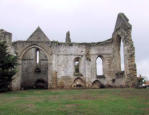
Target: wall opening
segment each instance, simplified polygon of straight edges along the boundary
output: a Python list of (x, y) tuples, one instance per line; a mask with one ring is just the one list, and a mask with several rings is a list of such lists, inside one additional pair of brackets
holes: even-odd
[(85, 87), (85, 83), (84, 83), (83, 79), (82, 79), (79, 77), (77, 77), (74, 81), (72, 85), (73, 88), (84, 88)]
[(80, 57), (78, 57), (74, 59), (74, 72), (75, 74), (79, 74), (80, 72), (79, 67), (80, 69)]
[(124, 45), (122, 40), (121, 39), (120, 46), (120, 54), (121, 66), (121, 71), (124, 71)]
[(37, 79), (34, 85), (34, 88), (39, 89), (47, 89), (48, 88), (48, 84), (47, 81), (46, 81), (42, 79), (38, 79), (38, 81)]
[(102, 61), (101, 57), (98, 57), (96, 61), (96, 72), (97, 76), (99, 76), (103, 75), (103, 72)]
[(48, 58), (44, 51), (40, 49), (37, 47), (32, 47), (26, 51), (22, 57), (22, 67), (21, 84), (21, 88), (24, 89), (41, 88), (46, 88), (49, 86), (47, 85), (48, 79)]
[(37, 49), (36, 52), (36, 64), (39, 64), (39, 59), (40, 61), (39, 56), (39, 49)]
[(117, 49), (116, 53), (118, 54), (116, 56), (118, 57), (116, 59), (118, 60), (114, 60), (117, 62), (118, 66), (119, 73), (120, 71), (124, 71), (125, 69), (124, 64), (125, 66), (124, 58), (125, 54), (124, 56), (124, 44), (122, 39), (121, 36), (118, 35), (116, 40), (118, 41), (116, 42), (115, 46)]
[(95, 80), (92, 84), (92, 88), (104, 88), (104, 86), (99, 80)]

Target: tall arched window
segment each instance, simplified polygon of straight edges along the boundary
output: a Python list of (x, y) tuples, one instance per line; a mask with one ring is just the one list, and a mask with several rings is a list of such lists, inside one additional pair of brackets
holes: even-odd
[(120, 52), (121, 64), (121, 71), (124, 71), (124, 45), (122, 40), (121, 39), (120, 48)]
[(36, 64), (39, 64), (39, 49), (36, 49)]
[(96, 61), (96, 66), (97, 76), (102, 75), (103, 75), (103, 72), (102, 61), (101, 57), (98, 57)]

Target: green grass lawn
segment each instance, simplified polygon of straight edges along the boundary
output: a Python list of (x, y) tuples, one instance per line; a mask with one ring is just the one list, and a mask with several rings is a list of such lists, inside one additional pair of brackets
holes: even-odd
[(83, 89), (79, 90), (29, 90), (12, 92), (2, 93), (0, 95), (0, 115), (149, 115), (149, 89)]

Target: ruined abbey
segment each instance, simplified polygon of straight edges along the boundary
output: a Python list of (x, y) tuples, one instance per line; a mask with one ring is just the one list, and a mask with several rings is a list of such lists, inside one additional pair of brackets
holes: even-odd
[[(18, 61), (19, 65), (17, 67), (17, 72), (15, 76), (13, 76), (13, 80), (11, 86), (13, 90), (27, 89), (32, 88), (90, 88), (113, 87), (134, 87), (136, 84), (137, 75), (135, 59), (135, 50), (131, 35), (132, 27), (128, 19), (123, 13), (119, 13), (117, 19), (114, 31), (111, 38), (102, 42), (84, 43), (79, 43), (71, 42), (70, 34), (68, 31), (66, 34), (66, 41), (64, 42), (50, 41), (43, 31), (38, 27), (26, 41), (18, 41), (12, 42), (12, 34), (4, 30), (0, 29), (0, 40), (6, 41), (8, 46), (8, 50), (10, 53), (18, 56)], [(97, 69), (96, 62), (97, 58), (101, 58), (102, 62), (103, 71), (103, 75), (97, 75)], [(124, 71), (121, 70), (121, 58), (120, 54), (121, 42), (123, 42), (124, 56)]]

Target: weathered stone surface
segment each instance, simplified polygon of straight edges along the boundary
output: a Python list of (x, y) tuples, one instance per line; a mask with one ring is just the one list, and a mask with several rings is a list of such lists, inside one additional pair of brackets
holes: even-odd
[(71, 43), (70, 33), (69, 30), (66, 34), (66, 41), (64, 42), (68, 43)]
[[(4, 30), (0, 30), (0, 39), (5, 40), (11, 49), (9, 51), (13, 50), (19, 58), (18, 61), (20, 65), (18, 65), (18, 71), (13, 80), (12, 85), (13, 90), (18, 90), (27, 87), (33, 87), (34, 89), (36, 83), (40, 83), (37, 85), (46, 86), (42, 83), (48, 84), (47, 88), (80, 88), (78, 87), (85, 88), (99, 88), (104, 86), (106, 87), (110, 86), (111, 87), (132, 87), (136, 85), (136, 73), (135, 54), (135, 50), (131, 36), (131, 26), (128, 21), (126, 17), (122, 12), (118, 16), (114, 32), (113, 33), (112, 38), (102, 42), (84, 43), (77, 43), (71, 42), (70, 35), (67, 31), (66, 38), (66, 42), (50, 41), (43, 32), (40, 28), (37, 28), (35, 32), (31, 35), (27, 41), (21, 41), (11, 42), (11, 33), (5, 32)], [(97, 77), (97, 72), (96, 61), (99, 56), (103, 62), (102, 64), (103, 68), (103, 75)], [(124, 47), (124, 62), (125, 68), (124, 72), (121, 71), (121, 67), (120, 50), (121, 45), (120, 44), (122, 40)], [(79, 59), (78, 64), (76, 69), (75, 63), (76, 59)], [(37, 54), (37, 49), (39, 52), (39, 61)], [(38, 59), (39, 63), (36, 63)]]
[(30, 41), (49, 41), (48, 37), (47, 37), (41, 29), (39, 26), (27, 40)]

